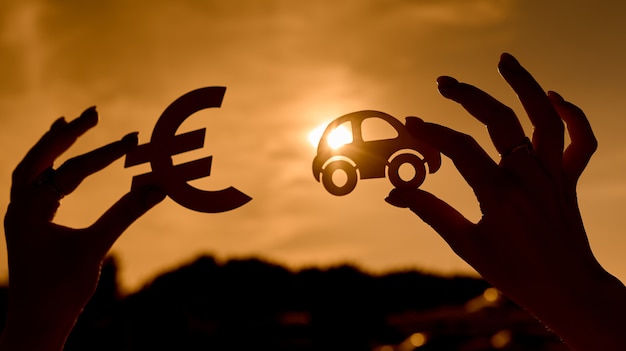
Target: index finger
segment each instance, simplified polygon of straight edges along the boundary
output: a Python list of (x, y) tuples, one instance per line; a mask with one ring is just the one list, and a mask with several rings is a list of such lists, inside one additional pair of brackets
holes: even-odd
[(438, 88), (442, 95), (447, 98), (459, 103), (474, 117), (487, 126), (488, 131), (495, 147), (501, 155), (505, 154), (517, 145), (520, 145), (526, 137), (523, 129), (518, 119), (513, 110), (482, 90), (470, 84), (462, 83), (451, 77), (443, 76), (437, 79)]
[(138, 140), (136, 131), (125, 136), (120, 140), (106, 145), (85, 154), (69, 159), (58, 168), (55, 173), (55, 181), (59, 191), (65, 196), (75, 190), (86, 177), (101, 170), (115, 161), (137, 145)]

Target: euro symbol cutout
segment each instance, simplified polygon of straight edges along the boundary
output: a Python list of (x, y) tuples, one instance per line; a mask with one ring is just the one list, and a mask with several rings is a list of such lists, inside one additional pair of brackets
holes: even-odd
[(127, 155), (125, 161), (125, 168), (149, 162), (153, 171), (133, 177), (131, 188), (144, 186), (150, 184), (160, 186), (172, 200), (185, 207), (199, 212), (214, 213), (229, 211), (239, 207), (249, 202), (251, 198), (232, 186), (218, 191), (207, 191), (198, 189), (189, 185), (188, 181), (201, 178), (210, 175), (212, 160), (212, 156), (178, 165), (173, 164), (171, 156), (204, 147), (206, 128), (196, 130), (182, 134), (176, 136), (176, 131), (183, 122), (194, 113), (207, 108), (220, 107), (226, 90), (226, 87), (205, 87), (190, 92), (180, 97), (167, 107), (160, 117), (155, 126), (149, 143), (140, 145)]

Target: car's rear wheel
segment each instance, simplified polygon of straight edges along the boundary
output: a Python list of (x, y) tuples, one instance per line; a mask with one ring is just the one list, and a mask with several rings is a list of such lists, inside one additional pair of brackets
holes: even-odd
[[(417, 188), (422, 184), (426, 176), (426, 171), (423, 160), (417, 155), (407, 153), (399, 155), (390, 162), (388, 170), (388, 176), (390, 181), (396, 188), (405, 187)], [(412, 166), (412, 174), (410, 169), (406, 170), (402, 168), (408, 168)]]
[(322, 172), (322, 182), (327, 191), (332, 194), (338, 196), (342, 196), (351, 192), (356, 186), (358, 178), (356, 168), (349, 162), (342, 160), (332, 162), (325, 167)]

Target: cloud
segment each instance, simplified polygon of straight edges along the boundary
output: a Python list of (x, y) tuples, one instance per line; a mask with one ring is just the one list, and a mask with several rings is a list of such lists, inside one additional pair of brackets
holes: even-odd
[(26, 1), (19, 6), (6, 6), (0, 13), (0, 53), (0, 70), (3, 80), (0, 86), (0, 93), (13, 94), (19, 91), (38, 89), (40, 84), (39, 80), (44, 70), (43, 65), (46, 59), (46, 44), (41, 35), (40, 24), (41, 20), (42, 6), (36, 2)]
[[(412, 100), (401, 87), (415, 85), (418, 76), (429, 74), (441, 61), (442, 52), (454, 51), (458, 46), (490, 40), (472, 38), (475, 33), (489, 33), (505, 19), (513, 1), (494, 2), (461, 0), (435, 1), (327, 0), (306, 2), (286, 0), (206, 1), (132, 1), (116, 0), (96, 3), (75, 0), (58, 2), (39, 1), (15, 2), (1, 14), (3, 20), (1, 49), (6, 67), (1, 68), (11, 79), (0, 91), (0, 109), (10, 122), (2, 146), (25, 150), (51, 121), (50, 114), (78, 114), (83, 108), (96, 103), (103, 117), (100, 126), (83, 138), (77, 152), (100, 145), (135, 129), (144, 143), (161, 111), (180, 94), (203, 85), (224, 85), (229, 87), (221, 110), (207, 112), (208, 136), (203, 155), (214, 154), (214, 169), (206, 182), (208, 190), (233, 185), (255, 198), (246, 208), (217, 216), (200, 216), (168, 201), (132, 227), (117, 249), (136, 261), (126, 263), (129, 273), (148, 270), (130, 265), (160, 267), (205, 249), (219, 254), (273, 253), (295, 260), (302, 255), (317, 261), (375, 251), (382, 228), (372, 225), (389, 185), (382, 179), (378, 188), (363, 186), (351, 199), (335, 200), (312, 178), (310, 164), (314, 152), (306, 143), (306, 130), (347, 112), (367, 108), (381, 108)], [(116, 166), (85, 184), (63, 204), (64, 218), (86, 224), (125, 191), (135, 169), (123, 170)], [(9, 155), (3, 161), (5, 181), (18, 156)], [(358, 230), (342, 236), (354, 226), (362, 226), (363, 236)], [(349, 205), (351, 214), (341, 212)], [(393, 251), (391, 243), (384, 252)]]
[(516, 0), (493, 1), (487, 0), (461, 0), (439, 1), (435, 0), (425, 1), (418, 1), (412, 0), (405, 3), (409, 4), (406, 8), (399, 6), (398, 10), (405, 14), (406, 18), (411, 18), (417, 21), (427, 21), (431, 24), (447, 25), (457, 27), (464, 27), (487, 26), (502, 22), (510, 16), (511, 12), (515, 5)]

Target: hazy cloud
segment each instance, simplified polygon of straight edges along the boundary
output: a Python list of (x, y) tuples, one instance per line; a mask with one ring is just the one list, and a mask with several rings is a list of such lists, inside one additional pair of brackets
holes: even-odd
[[(510, 0), (335, 0), (306, 1), (281, 0), (81, 1), (8, 0), (0, 2), (0, 147), (7, 151), (0, 164), (0, 205), (5, 208), (11, 171), (21, 156), (59, 114), (71, 118), (95, 103), (102, 115), (100, 125), (79, 141), (71, 152), (83, 152), (137, 130), (145, 143), (159, 115), (170, 102), (185, 92), (206, 85), (228, 86), (222, 109), (200, 113), (182, 128), (207, 128), (206, 147), (186, 157), (215, 155), (212, 175), (197, 185), (212, 189), (233, 185), (255, 198), (242, 209), (219, 215), (196, 214), (167, 201), (133, 226), (115, 249), (122, 256), (123, 276), (135, 285), (156, 271), (188, 259), (191, 254), (209, 251), (217, 255), (273, 255), (288, 262), (326, 262), (346, 255), (362, 264), (384, 268), (390, 265), (409, 264), (453, 270), (467, 270), (432, 231), (408, 212), (397, 212), (382, 201), (390, 186), (386, 180), (360, 183), (354, 193), (342, 198), (330, 196), (312, 177), (310, 163), (316, 150), (305, 141), (308, 131), (345, 113), (373, 107), (399, 117), (412, 113), (475, 135), (487, 148), (492, 147), (483, 126), (436, 92), (435, 77), (446, 73), (478, 84), (524, 115), (514, 95), (497, 74), (495, 64), (501, 51), (518, 52), (547, 87), (558, 81), (592, 116), (603, 145), (622, 146), (623, 132), (611, 118), (623, 111), (623, 62), (624, 4), (601, 5), (572, 1), (541, 2)], [(128, 189), (131, 177), (140, 171), (114, 164), (63, 201), (63, 221), (87, 224)], [(462, 210), (476, 206), (474, 197), (450, 163), (424, 185)], [(601, 160), (602, 148), (596, 161), (602, 171), (615, 172), (617, 159)]]

